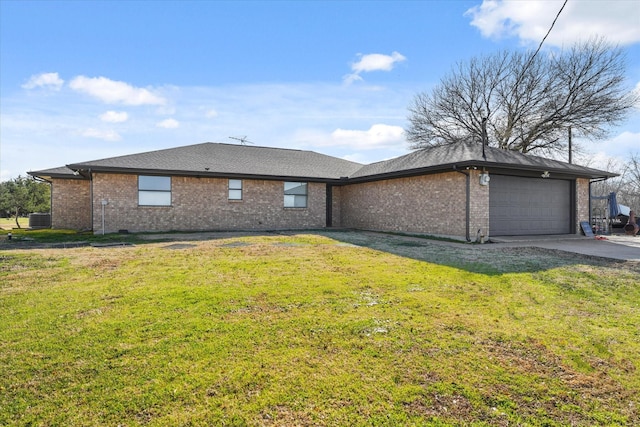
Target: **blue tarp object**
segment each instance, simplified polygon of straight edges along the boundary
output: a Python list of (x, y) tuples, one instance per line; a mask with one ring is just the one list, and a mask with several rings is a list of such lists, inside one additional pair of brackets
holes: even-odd
[(612, 191), (609, 195), (608, 199), (609, 203), (609, 216), (610, 218), (614, 218), (618, 216), (621, 212), (619, 206), (617, 202), (616, 193)]

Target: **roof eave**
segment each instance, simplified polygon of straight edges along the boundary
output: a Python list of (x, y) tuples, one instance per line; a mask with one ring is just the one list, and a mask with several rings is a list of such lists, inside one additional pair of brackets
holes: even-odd
[(275, 175), (208, 171), (207, 170), (197, 171), (193, 171), (162, 169), (129, 168), (117, 167), (108, 167), (91, 165), (75, 164), (71, 164), (66, 166), (82, 175), (89, 175), (96, 172), (117, 174), (152, 175), (157, 175), (182, 176), (204, 178), (221, 178), (244, 179), (290, 181), (321, 182), (340, 182), (340, 178), (326, 177), (315, 177), (296, 175)]
[(460, 167), (464, 168), (474, 166), (471, 164), (467, 165), (466, 162), (458, 162), (460, 163), (455, 163), (410, 169), (361, 176), (355, 177), (350, 177), (347, 179), (342, 181), (343, 184), (348, 184), (383, 180), (388, 179), (407, 177), (450, 171)]
[(555, 178), (570, 178), (607, 179), (620, 175), (603, 171), (594, 170), (586, 171), (574, 171), (564, 168), (545, 167), (537, 165), (515, 165), (496, 162), (490, 162), (482, 160), (464, 160), (466, 161), (455, 162), (426, 167), (403, 170), (350, 178), (343, 184), (366, 182), (436, 173), (471, 168), (484, 169), (489, 169), (495, 172), (503, 172), (507, 173), (518, 172), (528, 172), (531, 176), (548, 172)]
[(508, 172), (515, 171), (520, 172), (525, 171), (533, 174), (548, 172), (551, 176), (549, 177), (562, 178), (581, 178), (596, 179), (603, 178), (607, 179), (620, 175), (613, 173), (593, 169), (581, 170), (573, 170), (561, 167), (547, 167), (540, 165), (515, 165), (499, 163), (494, 163), (490, 164), (483, 164), (482, 166), (495, 170), (510, 171)]
[(26, 173), (34, 178), (38, 178), (49, 182), (53, 179), (62, 179), (79, 180), (83, 180), (87, 178), (85, 176), (72, 174), (56, 173), (44, 173), (37, 171), (31, 171)]

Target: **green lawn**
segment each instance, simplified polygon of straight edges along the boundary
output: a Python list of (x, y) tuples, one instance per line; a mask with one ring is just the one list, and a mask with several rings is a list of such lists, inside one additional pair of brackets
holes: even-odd
[[(593, 265), (578, 258), (548, 254), (519, 268), (486, 266), (481, 254), (470, 262), (471, 248), (457, 262), (435, 263), (353, 244), (336, 233), (251, 236), (182, 243), (153, 243), (127, 247), (62, 249), (0, 250), (0, 425), (89, 426), (258, 425), (397, 426), (424, 425), (633, 425), (640, 420), (640, 276), (638, 269), (612, 264)], [(406, 245), (415, 252), (435, 243)], [(441, 256), (448, 246), (436, 246)]]
[[(15, 217), (11, 218), (0, 218), (0, 230), (12, 230), (13, 228), (17, 228)], [(28, 227), (29, 223), (29, 219), (28, 218), (24, 218), (20, 217), (19, 220), (20, 227)]]

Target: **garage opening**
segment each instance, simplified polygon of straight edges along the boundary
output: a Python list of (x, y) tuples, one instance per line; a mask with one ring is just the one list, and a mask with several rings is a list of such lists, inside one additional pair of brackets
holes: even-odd
[(572, 234), (572, 212), (573, 200), (572, 181), (568, 180), (520, 177), (492, 174), (490, 184), (490, 236), (562, 234)]

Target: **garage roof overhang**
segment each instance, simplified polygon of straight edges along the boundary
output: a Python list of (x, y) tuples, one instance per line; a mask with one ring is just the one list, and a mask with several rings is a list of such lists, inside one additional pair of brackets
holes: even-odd
[(387, 172), (373, 175), (349, 178), (340, 182), (345, 185), (349, 184), (367, 182), (406, 177), (441, 173), (451, 171), (478, 170), (484, 170), (489, 173), (536, 178), (569, 179), (583, 178), (593, 180), (602, 180), (617, 176), (618, 174), (595, 170), (575, 171), (559, 167), (547, 167), (515, 165), (491, 162), (464, 161), (420, 168)]

